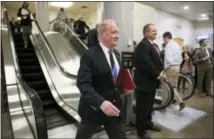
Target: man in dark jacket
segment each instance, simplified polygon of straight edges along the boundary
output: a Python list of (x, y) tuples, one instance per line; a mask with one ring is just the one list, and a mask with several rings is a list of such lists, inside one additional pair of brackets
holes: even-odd
[(85, 52), (81, 57), (80, 66), (77, 77), (77, 85), (81, 93), (81, 99), (80, 97), (78, 112), (81, 118), (81, 122), (76, 135), (76, 139), (91, 139), (96, 130), (103, 125), (110, 139), (125, 139), (124, 122), (124, 114), (122, 102), (118, 85), (119, 84), (116, 80), (119, 74), (120, 68), (120, 57), (118, 52), (116, 52), (114, 48), (117, 46), (118, 40), (118, 32), (119, 30), (116, 21), (112, 20), (105, 20), (99, 25), (98, 29), (98, 33), (99, 43), (95, 46)]
[(80, 17), (76, 22), (75, 20), (73, 27), (78, 35), (80, 35), (80, 39), (81, 39), (85, 40), (86, 38), (86, 34), (85, 36), (86, 33), (85, 28), (87, 28), (89, 30), (90, 29), (88, 25), (87, 25), (85, 21), (83, 21), (83, 17)]
[(98, 42), (97, 29), (98, 25), (96, 25), (96, 28), (89, 30), (88, 35), (88, 48), (90, 48), (97, 45), (99, 41)]
[(164, 67), (159, 54), (159, 50), (156, 44), (153, 42), (156, 38), (157, 32), (156, 27), (152, 24), (148, 24), (144, 26), (143, 31), (144, 37), (140, 43), (138, 45), (134, 53), (135, 53), (135, 68), (136, 68), (134, 76), (134, 80), (137, 86), (135, 94), (136, 96), (136, 116), (137, 132), (138, 136), (142, 139), (148, 139), (149, 137), (146, 132), (147, 128), (148, 129), (155, 131), (161, 131), (161, 129), (157, 126), (153, 124), (152, 119), (152, 112), (154, 99), (155, 97), (156, 89), (159, 83), (159, 79), (165, 78), (163, 70), (164, 70)]

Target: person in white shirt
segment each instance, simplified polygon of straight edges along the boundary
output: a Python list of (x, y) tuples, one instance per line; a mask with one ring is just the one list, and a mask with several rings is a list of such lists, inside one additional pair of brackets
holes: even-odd
[(174, 89), (175, 100), (179, 103), (180, 109), (180, 111), (184, 109), (185, 108), (185, 104), (181, 97), (180, 96), (177, 90), (178, 75), (180, 71), (180, 66), (182, 62), (182, 53), (181, 48), (172, 38), (172, 34), (169, 32), (165, 32), (163, 35), (163, 39), (165, 44), (166, 44), (165, 48), (164, 57), (164, 67), (167, 78), (170, 82), (172, 85)]

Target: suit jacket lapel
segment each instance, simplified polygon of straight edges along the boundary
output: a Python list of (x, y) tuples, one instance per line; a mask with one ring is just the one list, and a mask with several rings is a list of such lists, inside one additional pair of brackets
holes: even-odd
[(109, 81), (110, 79), (113, 85), (114, 85), (113, 79), (112, 76), (111, 68), (108, 62), (104, 52), (103, 51), (100, 45), (99, 46), (99, 51), (101, 52), (98, 52), (98, 56), (96, 57), (99, 57), (102, 65), (104, 69), (107, 69), (109, 74), (108, 73)]

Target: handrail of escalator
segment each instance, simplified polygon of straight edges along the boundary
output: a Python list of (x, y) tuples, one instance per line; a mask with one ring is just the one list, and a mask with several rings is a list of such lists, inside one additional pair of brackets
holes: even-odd
[(37, 28), (38, 28), (39, 32), (40, 33), (42, 37), (41, 37), (46, 45), (47, 45), (48, 51), (49, 49), (50, 54), (54, 61), (57, 66), (57, 67), (61, 73), (67, 77), (72, 79), (77, 77), (76, 75), (69, 73), (66, 69), (61, 66), (56, 57), (49, 43), (40, 27), (37, 20), (35, 19), (33, 15), (32, 16), (32, 17), (35, 23)]
[(63, 22), (66, 26), (67, 28), (72, 34), (81, 44), (87, 51), (88, 47), (80, 40), (78, 36), (75, 32), (65, 21), (58, 17), (56, 17), (56, 18), (49, 22), (49, 24), (51, 24), (55, 21), (59, 20)]
[(27, 95), (26, 95), (31, 102), (33, 111), (35, 117), (36, 127), (37, 138), (47, 139), (48, 137), (47, 133), (47, 129), (44, 116), (43, 108), (41, 100), (38, 95), (36, 91), (29, 87), (29, 86), (24, 80), (22, 77), (18, 63), (17, 58), (18, 60), (15, 50), (15, 44), (13, 38), (12, 33), (9, 22), (8, 13), (6, 9), (4, 12), (7, 23), (8, 28), (8, 32), (11, 44), (12, 52), (14, 63), (15, 71), (17, 78), (22, 86), (25, 90), (27, 93)]

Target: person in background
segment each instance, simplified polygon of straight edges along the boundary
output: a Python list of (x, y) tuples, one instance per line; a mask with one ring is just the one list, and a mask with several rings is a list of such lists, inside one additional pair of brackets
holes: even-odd
[(88, 31), (88, 48), (93, 48), (91, 47), (96, 46), (96, 43), (97, 45), (99, 41), (98, 40), (97, 33), (98, 23), (95, 28)]
[(163, 65), (164, 63), (164, 59), (165, 47), (166, 46), (164, 42), (162, 45), (162, 50), (160, 52), (160, 58), (162, 59)]
[(30, 35), (31, 35), (32, 29), (32, 21), (33, 21), (30, 16), (31, 14), (30, 10), (28, 9), (29, 5), (29, 3), (28, 2), (24, 2), (22, 6), (22, 7), (19, 8), (17, 15), (19, 17), (21, 17), (21, 25), (23, 36), (24, 43), (24, 47), (27, 48), (28, 44), (28, 40)]
[(182, 53), (181, 48), (172, 38), (172, 34), (169, 32), (165, 32), (163, 35), (163, 39), (165, 44), (166, 44), (165, 48), (164, 59), (164, 67), (167, 78), (171, 83), (174, 89), (175, 100), (177, 101), (180, 107), (180, 111), (184, 109), (185, 108), (185, 104), (178, 92), (177, 89), (178, 79), (180, 70), (180, 66), (182, 62)]
[(73, 27), (75, 31), (79, 36), (79, 37), (81, 40), (85, 40), (86, 38), (86, 33), (85, 29), (86, 27), (89, 31), (90, 29), (88, 25), (87, 25), (85, 21), (83, 21), (83, 17), (80, 17), (79, 19), (75, 21)]
[[(197, 88), (199, 92), (199, 96), (201, 97), (205, 95), (211, 95), (211, 85), (213, 70), (213, 64), (212, 52), (211, 48), (208, 47), (208, 41), (205, 39), (203, 39), (199, 41), (200, 48), (196, 50), (194, 55), (193, 56), (194, 62), (196, 63), (197, 67)], [(203, 83), (205, 80), (205, 89), (203, 89)]]
[[(182, 73), (191, 75), (191, 63), (192, 61), (190, 53), (187, 46), (183, 46), (182, 59), (183, 59), (181, 64), (180, 67), (180, 72)], [(179, 78), (178, 83), (178, 89), (180, 89), (180, 85), (182, 85), (182, 88), (185, 89), (185, 79), (181, 78)]]
[(67, 15), (65, 11), (64, 12), (64, 8), (60, 8), (60, 10), (57, 16), (57, 18), (59, 18), (65, 21), (66, 23), (67, 19)]
[(152, 114), (153, 106), (156, 90), (159, 84), (159, 80), (165, 78), (163, 71), (164, 70), (162, 61), (161, 60), (158, 47), (154, 42), (156, 38), (157, 32), (155, 25), (151, 24), (146, 24), (143, 29), (143, 33), (144, 37), (138, 45), (134, 52), (135, 58), (134, 62), (135, 68), (134, 77), (134, 81), (137, 87), (135, 90), (136, 106), (136, 118), (137, 132), (138, 136), (142, 139), (148, 139), (150, 138), (146, 131), (147, 129), (160, 132), (161, 131), (160, 127), (159, 127), (152, 122)]
[(95, 46), (85, 51), (81, 57), (80, 66), (77, 77), (77, 86), (81, 93), (79, 104), (78, 112), (81, 118), (81, 122), (76, 134), (76, 139), (91, 139), (96, 130), (100, 128), (103, 125), (108, 135), (109, 139), (126, 139), (125, 131), (124, 118), (124, 110), (120, 96), (119, 81), (121, 79), (118, 79), (118, 83), (116, 80), (119, 74), (120, 68), (120, 58), (119, 53), (115, 49), (118, 43), (119, 35), (119, 29), (117, 24), (115, 20), (110, 19), (102, 21), (99, 25), (98, 29), (98, 35), (99, 43)]
[[(64, 34), (66, 33), (66, 29), (65, 24), (64, 22), (68, 23), (67, 22), (67, 18), (68, 20), (66, 12), (65, 13), (64, 8), (60, 8), (60, 10), (57, 16), (57, 18), (61, 19), (57, 21), (59, 22), (58, 23), (60, 31), (61, 32)], [(62, 19), (63, 21), (61, 21)]]
[(14, 33), (18, 33), (18, 24), (15, 17), (12, 17), (12, 19), (9, 23), (11, 27), (11, 31)]

